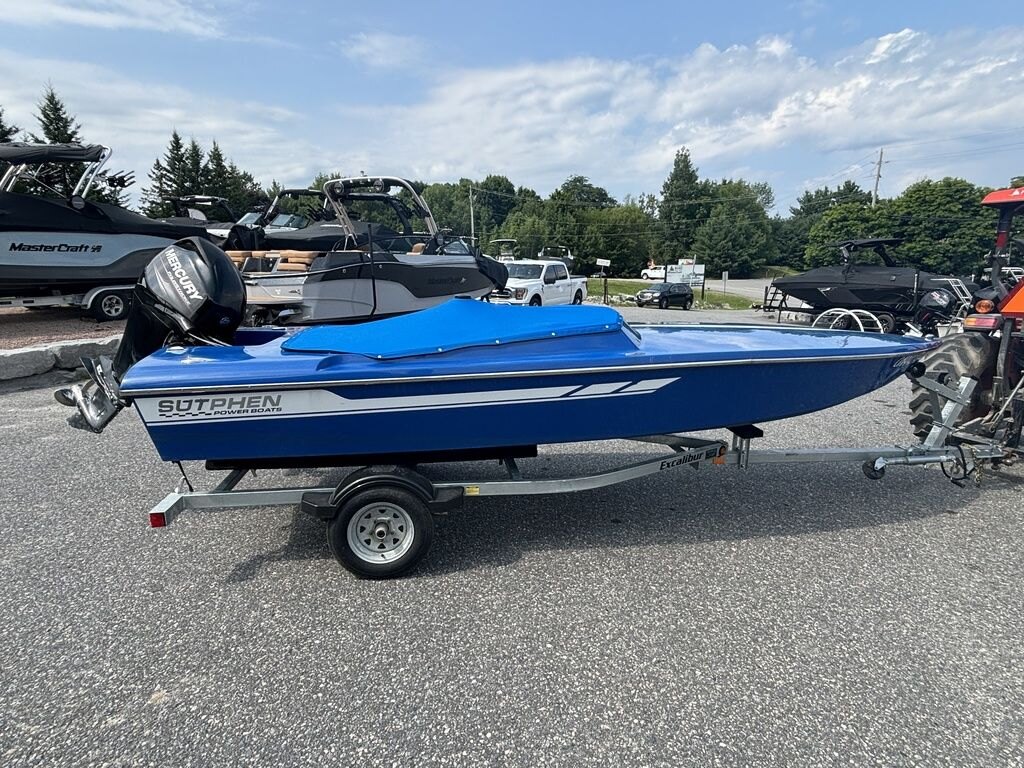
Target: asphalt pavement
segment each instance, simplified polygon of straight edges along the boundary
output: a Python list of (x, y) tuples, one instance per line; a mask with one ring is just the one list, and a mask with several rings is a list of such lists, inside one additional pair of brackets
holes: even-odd
[[(177, 483), (177, 470), (160, 463), (134, 413), (125, 412), (100, 436), (71, 430), (47, 388), (4, 395), (0, 432), (0, 701), (0, 761), (4, 766), (477, 765), (1011, 766), (1024, 764), (1024, 605), (1020, 468), (977, 487), (955, 488), (937, 470), (893, 467), (882, 481), (868, 481), (855, 464), (683, 468), (612, 488), (564, 497), (476, 500), (440, 523), (429, 555), (414, 575), (397, 581), (361, 582), (342, 569), (328, 553), (322, 524), (291, 508), (188, 513), (168, 529), (148, 529), (146, 511)], [(908, 438), (905, 382), (829, 411), (769, 426), (765, 447), (888, 444)], [(521, 465), (533, 477), (592, 472), (653, 449), (630, 443), (553, 447)], [(260, 473), (259, 484), (331, 482), (338, 472)], [(435, 478), (497, 477), (493, 464), (431, 467)]]

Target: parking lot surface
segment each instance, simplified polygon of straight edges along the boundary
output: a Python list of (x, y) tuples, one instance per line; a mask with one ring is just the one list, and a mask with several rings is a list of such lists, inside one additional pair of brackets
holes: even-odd
[[(126, 411), (100, 436), (68, 429), (48, 389), (4, 395), (0, 474), (0, 760), (5, 766), (538, 765), (1021, 765), (1024, 760), (1024, 614), (1020, 468), (977, 487), (956, 488), (938, 470), (891, 468), (882, 482), (867, 481), (856, 464), (682, 468), (605, 490), (564, 497), (474, 500), (439, 523), (432, 551), (412, 577), (383, 583), (356, 580), (329, 557), (322, 524), (291, 508), (190, 513), (165, 530), (148, 529), (146, 511), (177, 482), (177, 470), (160, 463), (134, 414)], [(766, 446), (890, 444), (907, 438), (904, 381), (828, 412), (767, 426)], [(522, 467), (534, 477), (589, 472), (634, 458), (652, 448), (622, 442), (550, 447)], [(341, 476), (334, 471), (261, 473), (260, 483), (323, 483)], [(428, 467), (432, 477), (498, 476), (494, 464)]]

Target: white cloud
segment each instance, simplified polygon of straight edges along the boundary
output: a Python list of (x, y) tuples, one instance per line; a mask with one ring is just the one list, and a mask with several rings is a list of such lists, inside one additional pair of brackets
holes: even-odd
[(427, 47), (422, 39), (413, 36), (385, 33), (358, 33), (348, 37), (338, 45), (339, 50), (349, 59), (372, 69), (397, 69), (413, 65), (427, 54)]
[[(981, 183), (1000, 184), (1010, 175), (1005, 155), (961, 151), (1024, 139), (1015, 102), (1007, 95), (1024, 92), (1020, 28), (935, 36), (907, 29), (867, 41), (828, 60), (801, 55), (798, 44), (774, 36), (722, 49), (706, 44), (672, 61), (644, 62), (583, 58), (440, 72), (413, 102), (395, 103), (386, 96), (356, 104), (324, 88), (300, 115), (265, 104), (165, 83), (140, 83), (116, 72), (76, 62), (35, 59), (0, 51), (0, 102), (13, 122), (27, 126), (47, 77), (81, 120), (88, 139), (110, 143), (117, 151), (115, 166), (135, 168), (141, 180), (174, 128), (207, 144), (217, 137), (227, 154), (266, 182), (306, 183), (320, 169), (397, 173), (431, 181), (499, 173), (546, 194), (572, 173), (585, 174), (617, 194), (658, 190), (680, 145), (687, 145), (704, 174), (719, 177), (742, 167), (751, 178), (771, 179), (781, 204), (798, 194), (805, 179), (837, 182), (869, 173), (871, 161), (862, 159), (884, 145), (889, 148), (882, 193), (896, 193), (902, 183), (924, 176), (962, 175)], [(348, 39), (349, 53), (358, 60), (395, 62), (400, 52), (416, 50), (416, 39), (364, 35)], [(975, 135), (1006, 130), (998, 139)]]
[(73, 25), (107, 29), (139, 29), (179, 33), (202, 38), (220, 38), (225, 36), (222, 22), (219, 18), (188, 0), (30, 0), (25, 2), (4, 4), (3, 17), (5, 23), (28, 26)]
[(906, 28), (899, 32), (885, 35), (878, 38), (871, 53), (865, 60), (865, 64), (878, 64), (909, 50), (921, 42), (922, 34)]
[(114, 151), (110, 168), (135, 170), (138, 185), (132, 189), (135, 197), (147, 182), (147, 173), (156, 157), (162, 154), (174, 128), (186, 139), (194, 136), (207, 150), (214, 139), (231, 159), (266, 183), (275, 178), (283, 183), (306, 185), (322, 167), (352, 168), (366, 159), (356, 152), (335, 154), (322, 151), (309, 137), (295, 136), (295, 126), (303, 124), (303, 115), (259, 101), (227, 98), (214, 94), (205, 96), (178, 85), (135, 81), (105, 68), (68, 60), (34, 59), (0, 49), (0, 69), (6, 76), (0, 82), (0, 101), (7, 120), (27, 130), (35, 130), (36, 105), (49, 76), (54, 87), (81, 124), (85, 141), (110, 145)]
[[(703, 171), (719, 175), (738, 165), (761, 169), (761, 178), (778, 178), (772, 159), (783, 153), (800, 166), (782, 174), (794, 187), (811, 172), (830, 173), (882, 144), (939, 139), (1016, 124), (1018, 108), (1006, 94), (1021, 92), (1024, 83), (1019, 52), (1020, 29), (934, 36), (911, 30), (869, 39), (837, 60), (809, 59), (782, 38), (763, 38), (751, 46), (736, 45), (722, 50), (705, 43), (677, 61), (655, 65), (599, 59), (581, 59), (449, 73), (417, 103), (410, 105), (343, 106), (342, 111), (356, 122), (361, 144), (374, 156), (387, 157), (424, 178), (448, 178), (494, 171), (547, 191), (571, 173), (582, 173), (614, 188), (636, 191), (658, 189), (678, 147), (686, 144)], [(992, 184), (1000, 180), (978, 175), (980, 166), (991, 176), (995, 161), (929, 159), (925, 151), (907, 148), (898, 155), (923, 158), (915, 167), (915, 176), (960, 173)], [(780, 189), (779, 199), (786, 199), (792, 190)], [(902, 179), (894, 170), (887, 178)]]

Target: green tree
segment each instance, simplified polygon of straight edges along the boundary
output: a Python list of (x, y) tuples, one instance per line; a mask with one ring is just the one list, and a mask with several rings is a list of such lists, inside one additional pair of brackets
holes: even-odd
[(4, 117), (4, 111), (2, 107), (0, 107), (0, 143), (7, 143), (12, 141), (20, 130), (17, 125), (7, 123)]
[(749, 277), (771, 257), (773, 248), (771, 225), (755, 191), (744, 182), (726, 182), (722, 184), (723, 200), (715, 205), (709, 217), (698, 229), (695, 235), (692, 250), (699, 263), (703, 263), (709, 276), (719, 275), (723, 270), (728, 270), (731, 277)]
[(662, 186), (661, 199), (658, 205), (658, 219), (661, 233), (658, 261), (673, 262), (690, 254), (698, 228), (709, 216), (714, 205), (712, 190), (709, 182), (700, 179), (697, 167), (693, 164), (688, 149), (684, 147), (676, 152), (672, 170)]
[(781, 263), (798, 269), (803, 266), (811, 228), (830, 207), (843, 203), (868, 204), (871, 198), (870, 193), (860, 188), (855, 182), (848, 180), (834, 189), (827, 187), (804, 191), (797, 201), (797, 205), (790, 207), (790, 217), (772, 222)]
[(593, 224), (601, 234), (600, 250), (590, 250), (593, 246), (588, 244), (575, 265), (577, 269), (596, 270), (595, 258), (600, 257), (609, 259), (612, 263), (608, 270), (612, 276), (636, 277), (652, 257), (655, 244), (654, 222), (650, 213), (631, 200), (626, 200), (622, 205), (595, 212)]
[(201, 171), (203, 194), (214, 196), (228, 198), (232, 191), (232, 180), (227, 161), (218, 143), (214, 140)]
[(469, 199), (471, 183), (469, 179), (463, 178), (457, 183), (437, 183), (427, 185), (421, 194), (433, 213), (436, 222), (439, 227), (450, 230), (455, 234), (468, 236), (470, 232)]
[(172, 134), (162, 160), (158, 157), (149, 173), (150, 185), (141, 192), (142, 210), (145, 215), (158, 218), (173, 215), (173, 209), (167, 202), (167, 198), (185, 194), (183, 180), (185, 161), (185, 145), (177, 130), (172, 130)]
[(881, 229), (892, 236), (903, 238), (904, 242), (894, 249), (894, 255), (902, 262), (941, 274), (965, 275), (974, 272), (993, 243), (996, 212), (979, 204), (990, 188), (976, 186), (963, 179), (948, 177), (938, 181), (924, 180), (911, 185), (878, 212), (876, 218)]
[(587, 177), (580, 175), (574, 175), (567, 178), (550, 196), (549, 200), (557, 206), (581, 208), (601, 208), (615, 206), (616, 202), (605, 189), (592, 184)]
[[(51, 85), (47, 85), (42, 98), (37, 107), (39, 113), (35, 116), (42, 134), (30, 134), (31, 141), (38, 143), (81, 143), (80, 126)], [(47, 188), (40, 187), (32, 190), (35, 194), (54, 195), (65, 198), (70, 197), (85, 168), (84, 164), (43, 165), (35, 175)]]
[(496, 230), (502, 227), (509, 214), (517, 205), (516, 191), (514, 186), (508, 178), (502, 175), (488, 175), (477, 187), (477, 196), (474, 200), (480, 200), (483, 214), (477, 221), (483, 221), (486, 228), (492, 230)]
[(250, 172), (241, 170), (235, 163), (228, 161), (227, 166), (227, 185), (223, 196), (227, 198), (233, 211), (240, 213), (264, 207), (269, 201), (266, 193), (256, 179)]
[(889, 203), (882, 201), (877, 209), (858, 202), (850, 202), (840, 203), (827, 209), (810, 228), (808, 235), (808, 243), (805, 253), (805, 266), (810, 268), (838, 263), (839, 257), (836, 243), (846, 240), (880, 236), (887, 236), (887, 232), (880, 226), (879, 218)]
[(1015, 176), (1011, 178), (1009, 186), (1012, 188), (1020, 187), (1024, 187), (1024, 175), (1020, 176)]
[[(0, 143), (7, 143), (13, 140), (20, 129), (15, 125), (5, 122), (3, 108), (0, 106)], [(9, 164), (4, 161), (0, 161), (0, 176), (6, 171)]]
[(550, 244), (550, 232), (547, 222), (540, 216), (521, 210), (512, 212), (506, 219), (500, 232), (500, 237), (516, 239), (520, 246), (522, 255), (531, 257), (540, 252), (543, 247)]
[(204, 174), (205, 154), (195, 138), (191, 138), (185, 151), (181, 174), (179, 178), (179, 186), (181, 190), (178, 194), (193, 195), (204, 194)]

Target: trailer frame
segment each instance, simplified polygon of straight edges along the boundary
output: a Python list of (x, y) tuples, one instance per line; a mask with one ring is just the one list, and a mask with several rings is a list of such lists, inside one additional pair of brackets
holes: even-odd
[[(409, 465), (377, 464), (355, 470), (336, 486), (297, 486), (262, 488), (238, 488), (242, 481), (254, 468), (234, 468), (211, 490), (194, 490), (183, 470), (179, 486), (149, 511), (151, 527), (164, 528), (186, 511), (295, 505), (326, 522), (332, 551), (344, 566), (360, 575), (380, 579), (407, 571), (425, 554), (432, 532), (432, 517), (462, 506), (465, 499), (504, 496), (557, 495), (603, 488), (662, 472), (686, 467), (696, 470), (705, 465), (734, 466), (742, 469), (761, 464), (861, 462), (865, 476), (878, 481), (890, 466), (940, 465), (948, 478), (961, 486), (969, 477), (979, 481), (983, 463), (997, 464), (1012, 458), (1017, 452), (993, 440), (961, 432), (956, 425), (978, 382), (966, 377), (953, 386), (922, 376), (916, 380), (929, 390), (937, 418), (925, 439), (917, 444), (850, 448), (804, 448), (754, 449), (751, 443), (765, 434), (753, 424), (730, 428), (731, 441), (680, 434), (663, 434), (629, 438), (636, 442), (659, 445), (667, 449), (658, 455), (593, 474), (537, 479), (524, 477), (514, 456), (499, 458), (509, 477), (501, 480), (466, 480), (431, 482)], [(374, 507), (375, 499), (410, 528), (425, 528), (427, 543), (411, 548), (385, 563), (366, 562), (366, 556), (355, 557), (351, 548), (353, 514)], [(389, 515), (369, 520), (383, 539), (392, 537)], [(348, 509), (354, 504), (363, 506), (358, 510)], [(348, 525), (348, 532), (335, 530)]]

